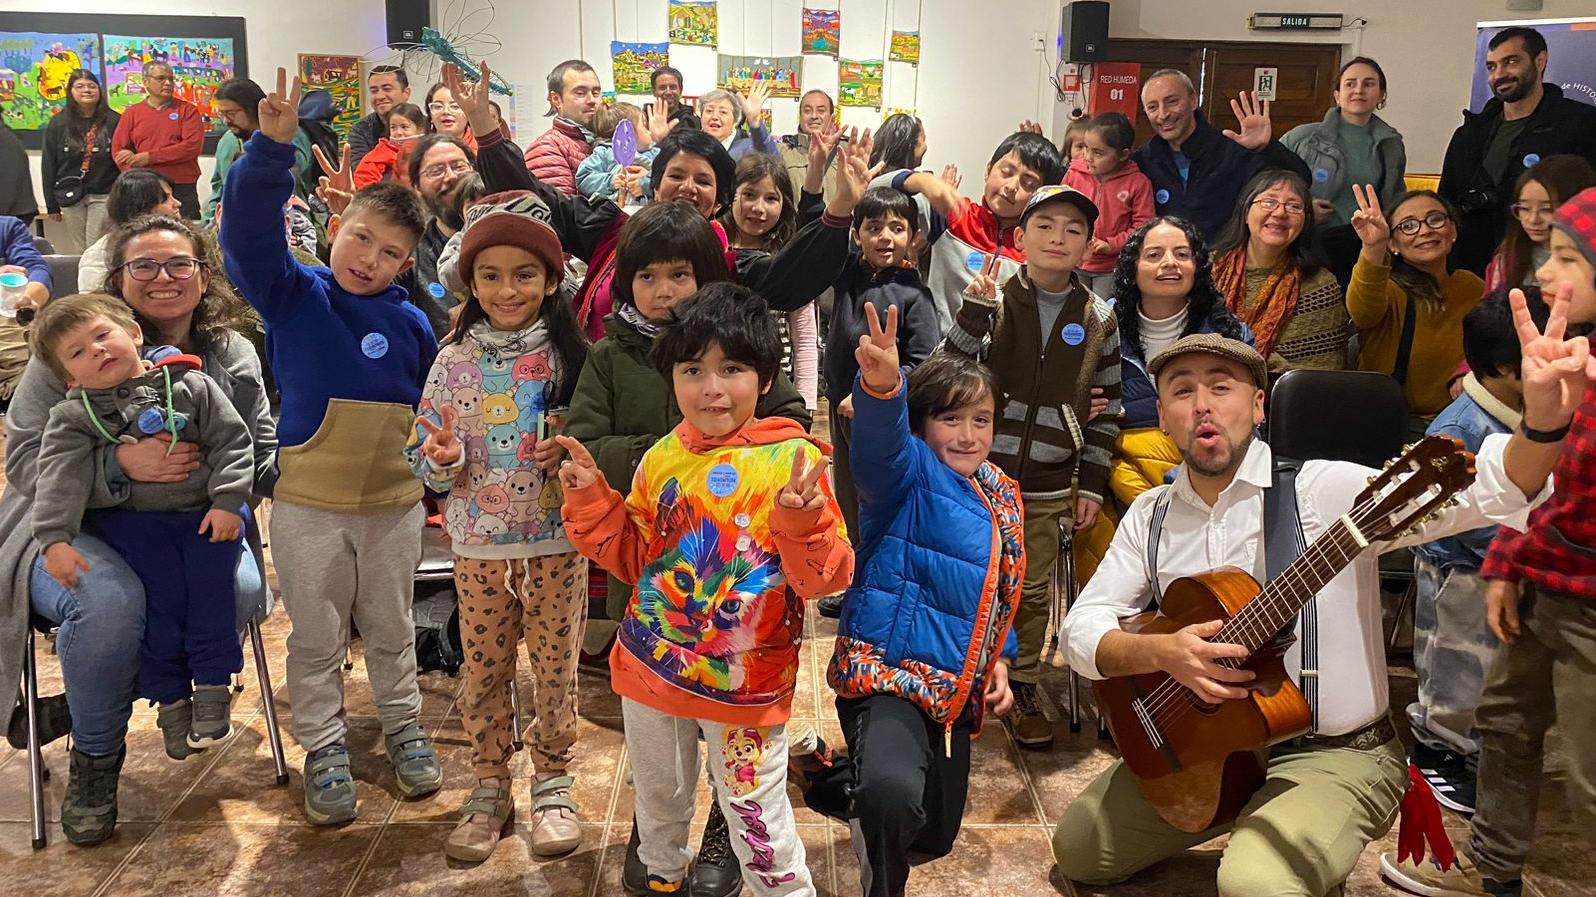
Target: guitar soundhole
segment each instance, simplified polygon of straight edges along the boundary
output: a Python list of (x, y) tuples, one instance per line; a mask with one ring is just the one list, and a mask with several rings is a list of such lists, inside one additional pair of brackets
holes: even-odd
[(1203, 715), (1210, 716), (1214, 714), (1220, 709), (1221, 705), (1215, 704), (1211, 704), (1203, 700), (1189, 690), (1182, 688), (1183, 696), (1188, 706)]

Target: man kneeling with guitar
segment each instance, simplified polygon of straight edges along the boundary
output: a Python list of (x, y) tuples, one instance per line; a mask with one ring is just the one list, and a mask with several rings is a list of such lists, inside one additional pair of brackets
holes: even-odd
[(1523, 528), (1529, 511), (1547, 497), (1562, 435), (1596, 369), (1584, 337), (1564, 342), (1567, 288), (1556, 297), (1545, 335), (1537, 330), (1516, 290), (1512, 305), (1523, 351), (1524, 416), (1520, 431), (1487, 439), (1476, 460), (1440, 436), (1421, 442), (1371, 484), (1372, 469), (1346, 462), (1278, 463), (1254, 433), (1263, 420), (1267, 367), (1252, 347), (1212, 335), (1187, 336), (1150, 361), (1162, 425), (1185, 459), (1175, 483), (1146, 492), (1130, 507), (1102, 564), (1069, 612), (1065, 625), (1069, 666), (1092, 681), (1123, 757), (1068, 806), (1053, 836), (1054, 856), (1064, 877), (1096, 885), (1118, 882), (1155, 863), (1227, 832), (1231, 835), (1217, 874), (1220, 897), (1337, 894), (1365, 846), (1391, 829), (1408, 780), (1404, 752), (1389, 720), (1377, 553), (1494, 523)]

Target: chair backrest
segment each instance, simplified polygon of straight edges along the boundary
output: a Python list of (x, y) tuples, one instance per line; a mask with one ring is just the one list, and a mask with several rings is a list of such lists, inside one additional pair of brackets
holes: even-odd
[(79, 255), (69, 255), (47, 254), (43, 256), (49, 266), (54, 287), (53, 297), (62, 297), (78, 293)]
[(46, 238), (41, 234), (34, 235), (33, 240), (36, 250), (42, 255), (49, 255), (55, 253), (55, 248), (52, 242)]
[(1351, 461), (1378, 469), (1400, 454), (1407, 438), (1408, 412), (1402, 387), (1389, 375), (1364, 371), (1293, 370), (1282, 375), (1272, 388), (1267, 422), (1267, 439), (1275, 455), (1302, 461), (1318, 459)]

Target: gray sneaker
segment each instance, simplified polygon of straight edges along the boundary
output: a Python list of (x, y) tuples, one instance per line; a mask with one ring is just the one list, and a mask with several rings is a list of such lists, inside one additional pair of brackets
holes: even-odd
[(76, 750), (70, 751), (70, 768), (69, 779), (61, 810), (61, 824), (67, 839), (76, 846), (92, 846), (107, 840), (113, 832), (117, 819), (117, 787), (126, 751), (125, 747), (114, 756), (91, 757)]
[(190, 748), (201, 749), (224, 740), (231, 732), (230, 708), (232, 697), (231, 689), (227, 686), (196, 686), (191, 702), (192, 719), (187, 736), (187, 743)]
[(183, 760), (200, 751), (190, 744), (189, 737), (192, 725), (193, 705), (191, 700), (185, 699), (173, 703), (159, 706), (157, 724), (162, 732), (165, 750), (170, 759)]
[(412, 798), (433, 793), (441, 787), (442, 779), (441, 766), (429, 737), (418, 722), (412, 722), (400, 730), (385, 737), (386, 753), (395, 770), (399, 789), (405, 798)]
[(357, 814), (357, 801), (353, 777), (350, 769), (348, 752), (343, 742), (337, 742), (307, 754), (304, 766), (305, 809), (309, 820), (314, 825), (338, 825), (354, 821)]

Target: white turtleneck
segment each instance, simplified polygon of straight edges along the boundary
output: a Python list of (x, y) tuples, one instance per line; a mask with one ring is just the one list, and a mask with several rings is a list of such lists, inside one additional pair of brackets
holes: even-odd
[(1179, 339), (1187, 324), (1189, 306), (1183, 306), (1178, 313), (1162, 320), (1151, 319), (1139, 309), (1140, 336), (1144, 351), (1143, 358), (1149, 361)]

